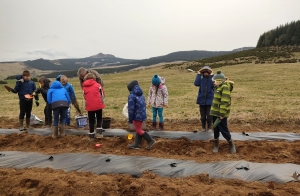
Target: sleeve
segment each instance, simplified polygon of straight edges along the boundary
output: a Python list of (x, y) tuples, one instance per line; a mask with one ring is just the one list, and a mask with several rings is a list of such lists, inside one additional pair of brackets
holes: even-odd
[(220, 116), (223, 117), (224, 117), (229, 109), (231, 100), (230, 93), (230, 91), (227, 85), (223, 85), (222, 88), (221, 100), (220, 105)]
[(133, 123), (134, 117), (134, 116), (135, 100), (133, 95), (131, 93), (128, 97), (128, 119), (129, 123)]
[(100, 74), (96, 71), (91, 69), (87, 70), (91, 73), (93, 73), (96, 77), (96, 82), (100, 84), (101, 84), (102, 87), (104, 87), (104, 85), (103, 81), (100, 76)]
[(67, 91), (65, 89), (65, 94), (67, 98), (68, 104), (70, 105), (71, 104), (71, 100), (69, 95)]
[[(36, 92), (37, 89), (35, 84), (36, 83), (32, 82), (33, 83), (32, 87), (33, 85), (33, 90), (32, 88), (33, 92)], [(39, 99), (39, 95), (37, 94), (34, 96), (36, 101), (40, 100)]]
[(194, 82), (194, 85), (198, 87), (200, 87), (201, 83), (201, 74), (197, 74), (196, 78)]
[(71, 97), (70, 98), (72, 102), (73, 103), (76, 99), (75, 92), (73, 87), (70, 83), (70, 91)]
[(83, 81), (79, 76), (79, 80), (81, 88), (82, 90), (83, 86), (82, 88)]
[(163, 92), (164, 104), (165, 106), (168, 105), (168, 91), (166, 86), (164, 84), (162, 91)]
[(152, 90), (151, 85), (149, 89), (149, 90), (147, 103), (150, 104), (151, 104), (152, 92)]
[(52, 91), (50, 88), (47, 93), (47, 103), (50, 104), (52, 103)]

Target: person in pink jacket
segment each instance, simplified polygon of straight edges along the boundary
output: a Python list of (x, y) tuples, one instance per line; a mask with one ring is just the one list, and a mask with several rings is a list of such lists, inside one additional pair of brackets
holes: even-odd
[(155, 74), (152, 79), (152, 85), (150, 86), (148, 98), (148, 106), (152, 106), (153, 119), (152, 124), (152, 129), (155, 130), (156, 130), (157, 121), (156, 123), (157, 113), (159, 117), (159, 130), (163, 130), (164, 128), (164, 124), (163, 109), (164, 107), (168, 108), (168, 92), (167, 88), (165, 84), (165, 79), (162, 77), (160, 77), (156, 74)]
[(97, 123), (96, 134), (96, 138), (101, 138), (103, 137), (102, 132), (102, 110), (105, 106), (104, 101), (104, 92), (103, 88), (100, 84), (96, 82), (96, 77), (93, 73), (89, 73), (84, 77), (84, 81), (82, 85), (83, 88), (84, 98), (86, 102), (86, 106), (85, 108), (87, 112), (88, 110), (89, 130), (89, 137), (91, 141), (93, 141), (95, 136), (94, 126), (95, 122), (95, 117), (96, 115)]

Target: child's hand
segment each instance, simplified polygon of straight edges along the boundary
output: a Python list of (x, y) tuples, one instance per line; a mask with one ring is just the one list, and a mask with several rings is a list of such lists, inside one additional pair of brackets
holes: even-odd
[(148, 108), (150, 108), (150, 104), (148, 102), (147, 107)]
[(169, 106), (167, 105), (164, 106), (167, 108), (169, 108)]
[(35, 100), (36, 105), (38, 108), (39, 104), (39, 100)]

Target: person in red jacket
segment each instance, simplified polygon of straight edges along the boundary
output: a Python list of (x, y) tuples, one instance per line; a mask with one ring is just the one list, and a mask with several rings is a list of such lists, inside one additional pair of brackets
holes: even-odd
[(100, 84), (96, 82), (96, 77), (93, 73), (89, 73), (84, 77), (84, 81), (82, 85), (84, 94), (84, 98), (86, 102), (86, 111), (88, 111), (89, 127), (89, 137), (91, 141), (93, 141), (95, 136), (94, 126), (95, 122), (95, 115), (97, 120), (96, 134), (96, 138), (101, 138), (103, 137), (102, 132), (102, 110), (105, 106), (104, 101), (104, 92), (103, 88)]

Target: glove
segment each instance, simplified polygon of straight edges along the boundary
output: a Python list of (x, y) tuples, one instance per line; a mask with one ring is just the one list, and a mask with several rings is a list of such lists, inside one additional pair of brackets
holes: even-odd
[(37, 100), (35, 101), (37, 108), (39, 105), (39, 101)]
[(22, 78), (18, 80), (16, 80), (22, 83), (24, 82), (24, 79)]
[(6, 85), (4, 87), (6, 88), (8, 92), (12, 92), (14, 90), (12, 88)]
[(33, 92), (32, 96), (36, 96), (37, 93), (35, 92)]

